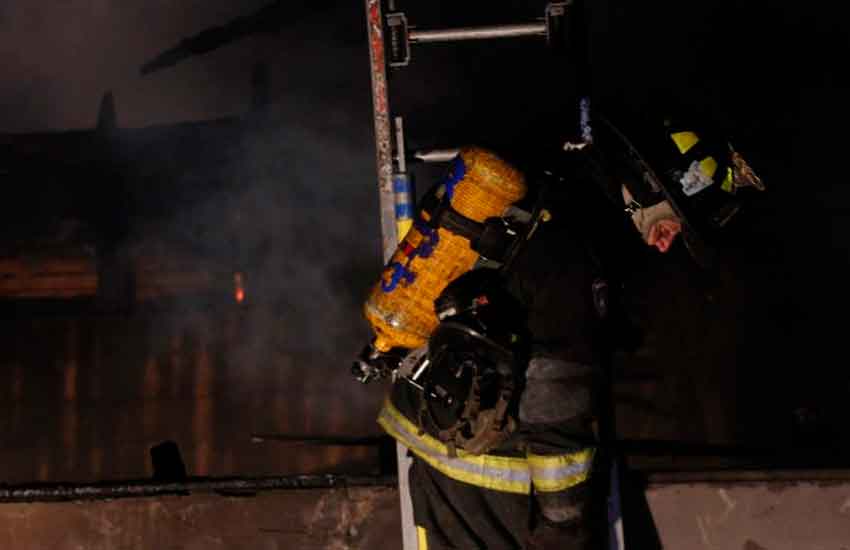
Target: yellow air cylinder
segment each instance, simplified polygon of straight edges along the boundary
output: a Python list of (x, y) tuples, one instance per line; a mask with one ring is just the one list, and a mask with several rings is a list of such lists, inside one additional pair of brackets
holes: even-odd
[[(417, 221), (401, 242), (382, 273), (381, 279), (373, 288), (364, 305), (364, 313), (375, 333), (374, 349), (384, 353), (395, 347), (413, 349), (423, 345), (438, 322), (434, 309), (433, 302), (451, 281), (473, 268), (479, 257), (478, 253), (471, 249), (469, 240), (442, 228), (434, 229), (427, 225), (428, 213), (419, 211)], [(448, 175), (438, 190), (438, 195), (446, 194), (453, 209), (469, 219), (481, 222), (488, 218), (501, 216), (509, 205), (523, 198), (527, 189), (524, 177), (519, 171), (491, 152), (477, 147), (463, 148), (453, 163)]]

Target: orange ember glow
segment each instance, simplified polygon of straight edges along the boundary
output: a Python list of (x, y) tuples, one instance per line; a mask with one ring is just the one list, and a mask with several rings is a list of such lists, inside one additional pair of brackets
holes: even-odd
[(234, 296), (237, 303), (243, 303), (245, 298), (244, 281), (243, 274), (240, 272), (236, 272), (234, 275)]

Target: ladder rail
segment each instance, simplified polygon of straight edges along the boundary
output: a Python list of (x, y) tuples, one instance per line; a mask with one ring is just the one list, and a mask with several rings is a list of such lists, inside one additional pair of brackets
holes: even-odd
[(379, 204), (381, 219), (383, 261), (388, 261), (397, 246), (398, 239), (395, 221), (395, 197), (393, 191), (393, 179), (392, 136), (390, 122), (386, 58), (381, 0), (365, 0), (366, 5), (373, 105), (374, 129), (376, 145), (376, 158), (379, 194)]

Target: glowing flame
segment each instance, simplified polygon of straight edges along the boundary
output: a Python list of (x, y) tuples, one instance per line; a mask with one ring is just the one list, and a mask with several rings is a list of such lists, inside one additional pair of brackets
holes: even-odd
[(240, 304), (244, 302), (245, 297), (244, 282), (244, 278), (242, 272), (234, 272), (234, 297), (236, 302)]

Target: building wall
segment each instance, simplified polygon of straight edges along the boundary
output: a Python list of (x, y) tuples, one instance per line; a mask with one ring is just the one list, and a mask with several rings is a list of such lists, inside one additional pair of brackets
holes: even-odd
[(341, 447), (252, 442), (251, 433), (321, 436), (361, 436), (379, 433), (374, 421), (381, 397), (380, 388), (363, 389), (348, 377), (347, 366), (319, 353), (286, 349), (276, 336), (292, 321), (265, 308), (230, 308), (144, 312), (129, 316), (119, 315), (47, 316), (0, 319), (0, 455), (0, 483), (63, 481), (89, 482), (98, 480), (147, 478), (153, 473), (148, 449), (168, 439), (177, 443), (190, 476), (267, 475), (336, 471), (371, 473), (378, 467), (377, 449), (365, 447)]

